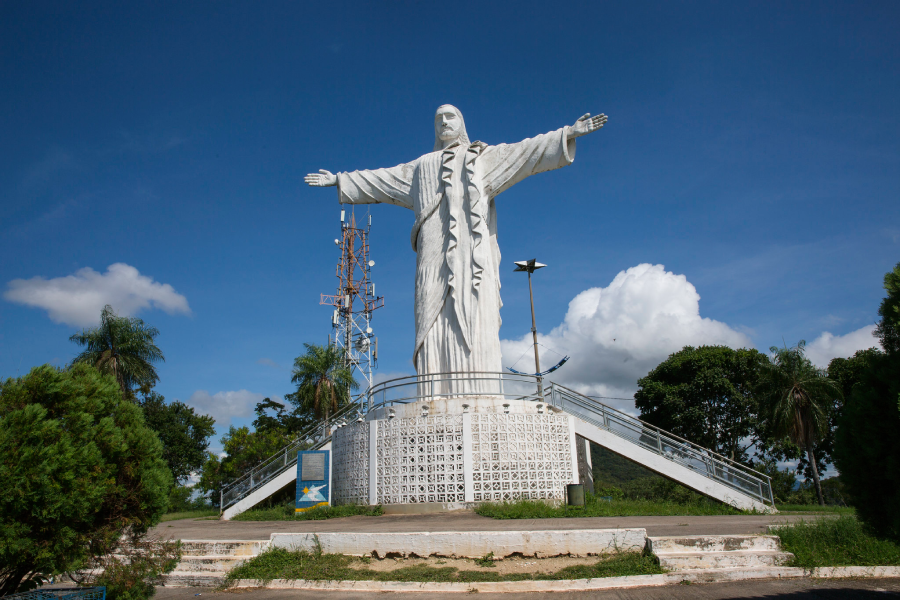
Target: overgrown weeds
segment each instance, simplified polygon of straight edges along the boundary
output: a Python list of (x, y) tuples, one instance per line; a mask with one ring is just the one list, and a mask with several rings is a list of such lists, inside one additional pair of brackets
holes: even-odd
[(685, 516), (702, 515), (722, 515), (745, 514), (744, 512), (723, 503), (699, 496), (684, 502), (669, 500), (627, 499), (620, 496), (596, 496), (587, 494), (584, 507), (576, 507), (561, 505), (553, 505), (544, 501), (523, 499), (514, 501), (482, 503), (475, 508), (475, 512), (482, 516), (498, 519), (521, 519), (575, 517), (631, 516), (648, 516), (671, 515)]
[(795, 558), (790, 565), (809, 569), (830, 566), (861, 566), (900, 565), (900, 545), (894, 542), (876, 537), (860, 522), (854, 517), (842, 515), (837, 518), (819, 518), (809, 521), (801, 521), (771, 529), (772, 533), (779, 536), (783, 550), (793, 553)]
[(285, 521), (320, 520), (351, 516), (378, 516), (384, 513), (381, 506), (342, 505), (319, 507), (303, 512), (296, 512), (294, 501), (273, 507), (252, 509), (235, 516), (232, 520), (239, 521)]
[(822, 506), (817, 504), (775, 504), (779, 512), (794, 513), (831, 513), (851, 516), (855, 514), (855, 509), (852, 507), (832, 505), (826, 505)]
[[(275, 579), (300, 580), (326, 580), (430, 582), (473, 582), (576, 579), (665, 573), (653, 556), (635, 552), (623, 552), (601, 557), (595, 564), (570, 566), (553, 573), (500, 573), (496, 571), (462, 570), (455, 567), (436, 567), (424, 564), (409, 565), (388, 571), (378, 571), (367, 568), (368, 562), (358, 558), (333, 554), (322, 554), (274, 548), (259, 555), (230, 571), (226, 579), (226, 587), (239, 579), (256, 580), (263, 584)], [(490, 560), (493, 567), (493, 555), (478, 560)]]
[(475, 564), (482, 567), (495, 567), (494, 560), (494, 556), (493, 552), (489, 552), (480, 558), (474, 560)]

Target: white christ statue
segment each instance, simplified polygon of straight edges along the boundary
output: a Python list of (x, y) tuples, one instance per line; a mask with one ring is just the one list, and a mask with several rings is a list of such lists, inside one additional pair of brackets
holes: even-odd
[(439, 107), (434, 118), (435, 150), (407, 163), (389, 168), (332, 173), (324, 169), (304, 177), (309, 186), (337, 186), (339, 201), (346, 204), (388, 203), (408, 208), (416, 214), (410, 240), (417, 257), (415, 288), (415, 339), (413, 362), (418, 374), (492, 372), (501, 372), (499, 251), (495, 197), (529, 176), (572, 164), (576, 152), (575, 138), (602, 128), (608, 119), (604, 114), (593, 117), (586, 113), (575, 124), (513, 144), (488, 145), (480, 141), (470, 142), (461, 112), (450, 104)]

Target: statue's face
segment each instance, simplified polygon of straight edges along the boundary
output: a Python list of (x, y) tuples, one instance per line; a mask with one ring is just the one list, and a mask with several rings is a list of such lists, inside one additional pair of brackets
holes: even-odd
[(456, 140), (459, 136), (462, 126), (462, 122), (456, 110), (451, 105), (444, 105), (437, 109), (435, 117), (435, 129), (438, 136), (444, 142)]

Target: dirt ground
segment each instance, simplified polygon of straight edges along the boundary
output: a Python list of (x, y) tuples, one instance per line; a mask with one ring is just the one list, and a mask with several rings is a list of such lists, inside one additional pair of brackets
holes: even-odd
[(513, 556), (493, 561), (493, 566), (480, 566), (474, 559), (429, 557), (425, 559), (419, 558), (409, 558), (361, 559), (353, 563), (352, 568), (367, 568), (378, 572), (391, 571), (406, 567), (424, 565), (437, 568), (446, 567), (454, 567), (460, 570), (477, 571), (487, 571), (500, 574), (521, 573), (552, 573), (569, 566), (578, 565), (594, 565), (602, 558), (598, 556), (582, 557), (571, 557), (565, 556), (549, 558), (517, 557)]

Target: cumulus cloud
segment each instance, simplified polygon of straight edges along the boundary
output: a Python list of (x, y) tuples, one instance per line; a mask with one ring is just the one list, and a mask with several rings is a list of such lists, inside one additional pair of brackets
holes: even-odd
[(104, 305), (109, 304), (122, 316), (131, 316), (143, 309), (152, 308), (161, 309), (170, 314), (191, 312), (186, 298), (175, 291), (171, 285), (156, 282), (149, 276), (141, 275), (136, 268), (124, 263), (116, 263), (109, 266), (106, 273), (101, 274), (88, 267), (80, 269), (72, 275), (50, 279), (35, 277), (28, 279), (16, 279), (9, 282), (4, 298), (9, 301), (46, 310), (53, 321), (83, 327), (95, 325), (99, 322), (100, 314)]
[[(607, 287), (589, 289), (579, 294), (571, 301), (563, 322), (548, 334), (539, 336), (539, 344), (571, 357), (568, 363), (550, 376), (552, 380), (587, 394), (608, 397), (631, 397), (637, 388), (636, 382), (669, 355), (687, 345), (724, 345), (734, 348), (753, 347), (747, 336), (724, 323), (700, 316), (699, 304), (700, 296), (685, 276), (666, 271), (663, 265), (641, 264), (619, 273)], [(532, 345), (531, 334), (517, 340), (501, 340), (504, 365), (511, 366)], [(541, 347), (542, 368), (546, 369), (561, 358)], [(532, 364), (522, 369), (531, 354), (527, 354), (516, 369), (527, 372)], [(633, 402), (627, 402), (619, 408), (633, 409)]]
[(875, 347), (880, 348), (880, 342), (873, 334), (876, 325), (869, 325), (841, 336), (836, 336), (829, 332), (824, 332), (812, 342), (806, 346), (806, 355), (815, 365), (821, 368), (827, 368), (829, 362), (835, 357), (847, 358), (853, 355), (856, 351)]
[[(255, 406), (266, 397), (261, 394), (242, 389), (237, 391), (222, 391), (212, 394), (205, 390), (196, 390), (185, 403), (193, 407), (200, 413), (210, 415), (215, 418), (217, 427), (229, 427), (233, 418), (249, 417), (253, 415)], [(280, 402), (280, 398), (273, 397), (273, 399)]]

